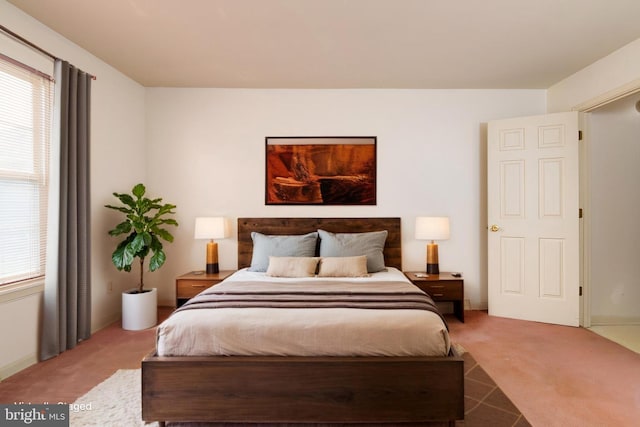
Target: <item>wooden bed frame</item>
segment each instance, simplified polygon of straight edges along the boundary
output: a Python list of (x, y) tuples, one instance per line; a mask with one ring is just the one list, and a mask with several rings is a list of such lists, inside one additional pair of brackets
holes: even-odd
[[(455, 354), (444, 357), (282, 357), (224, 356), (198, 357), (159, 357), (153, 352), (142, 360), (142, 417), (144, 421), (212, 422), (223, 425), (340, 424), (387, 424), (454, 425), (456, 420), (464, 419), (464, 382), (463, 359)], [(401, 243), (400, 218), (238, 218), (238, 268), (250, 265), (252, 249), (251, 230), (267, 234), (302, 234), (320, 229), (335, 232), (359, 232), (388, 230), (389, 234), (384, 251), (386, 265), (401, 268)]]

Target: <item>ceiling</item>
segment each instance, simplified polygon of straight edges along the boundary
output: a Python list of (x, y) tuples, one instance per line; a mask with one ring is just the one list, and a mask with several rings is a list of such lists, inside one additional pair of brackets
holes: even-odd
[(221, 0), (7, 0), (14, 5), (143, 85), (151, 87), (330, 88), (520, 88), (545, 89), (615, 50), (640, 37), (640, 0)]

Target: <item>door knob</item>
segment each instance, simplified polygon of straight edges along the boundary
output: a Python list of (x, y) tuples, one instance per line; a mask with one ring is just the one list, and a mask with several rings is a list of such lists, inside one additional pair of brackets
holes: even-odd
[(495, 232), (499, 231), (500, 229), (500, 227), (498, 225), (495, 224), (491, 225), (490, 230), (490, 231)]

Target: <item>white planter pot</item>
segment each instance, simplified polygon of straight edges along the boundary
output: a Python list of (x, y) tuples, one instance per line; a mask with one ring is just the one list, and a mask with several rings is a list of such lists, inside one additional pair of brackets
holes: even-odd
[(155, 326), (157, 322), (157, 289), (153, 287), (150, 291), (142, 293), (128, 293), (135, 289), (126, 291), (122, 293), (122, 327), (126, 330), (140, 330), (149, 328)]

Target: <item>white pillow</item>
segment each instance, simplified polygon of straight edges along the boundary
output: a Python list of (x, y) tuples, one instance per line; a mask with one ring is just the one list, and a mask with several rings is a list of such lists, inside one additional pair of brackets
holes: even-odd
[(269, 262), (266, 274), (267, 276), (278, 277), (311, 277), (315, 276), (316, 271), (319, 260), (319, 257), (279, 257), (269, 256)]
[(345, 257), (322, 257), (320, 260), (318, 277), (363, 277), (368, 276), (367, 267), (367, 258), (366, 254), (361, 256)]

